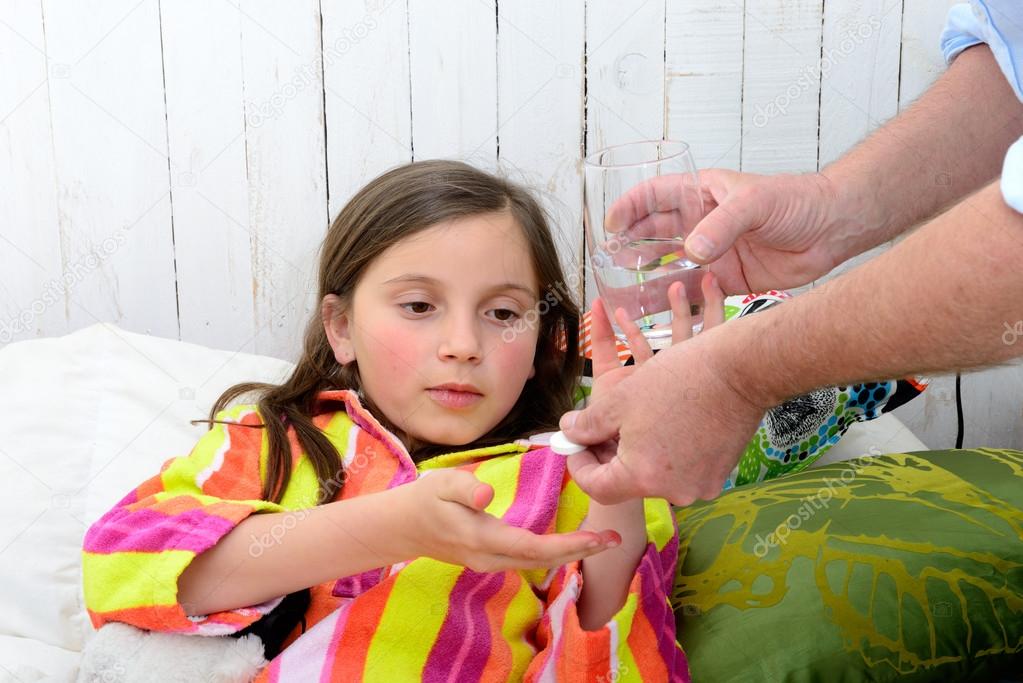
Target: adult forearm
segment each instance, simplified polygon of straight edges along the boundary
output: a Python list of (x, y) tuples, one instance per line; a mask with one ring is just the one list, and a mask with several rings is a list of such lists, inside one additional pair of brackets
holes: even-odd
[(196, 557), (179, 578), (178, 601), (189, 615), (205, 614), (252, 605), (336, 578), (356, 574), (409, 559), (401, 556), (396, 544), (380, 541), (393, 537), (394, 521), (388, 511), (394, 508), (381, 497), (391, 496), (396, 489), (312, 508), (282, 513), (253, 515), (244, 520), (214, 546)]
[(1023, 104), (1017, 99), (986, 44), (964, 50), (941, 77), (911, 107), (881, 127), (847, 154), (822, 171), (836, 196), (832, 224), (833, 249), (843, 260), (891, 239), (927, 219), (991, 181), (999, 174), (1007, 147), (1023, 134)]
[(963, 201), (875, 259), (781, 306), (744, 318), (701, 335), (734, 375), (729, 378), (735, 388), (762, 404), (771, 405), (822, 386), (954, 370), (995, 364), (1023, 354), (1023, 346), (1005, 338), (1006, 324), (1012, 328), (1023, 316), (1023, 217), (1004, 204), (996, 181)]

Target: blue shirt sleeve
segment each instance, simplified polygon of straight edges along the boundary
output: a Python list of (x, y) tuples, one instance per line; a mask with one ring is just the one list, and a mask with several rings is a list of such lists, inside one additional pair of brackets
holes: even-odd
[[(1023, 85), (1020, 80), (1023, 69), (1023, 3), (1018, 0), (971, 0), (970, 2), (957, 4), (950, 9), (940, 41), (941, 47), (946, 63), (950, 63), (966, 48), (986, 42), (1018, 99), (1023, 100)], [(1004, 161), (1000, 185), (1005, 202), (1018, 212), (1023, 213), (1023, 137), (1009, 148)]]

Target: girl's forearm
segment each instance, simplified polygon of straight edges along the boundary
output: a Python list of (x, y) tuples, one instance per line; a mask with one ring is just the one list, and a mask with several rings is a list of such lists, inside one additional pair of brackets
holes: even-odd
[(622, 540), (621, 545), (583, 559), (581, 564), (583, 577), (583, 585), (577, 606), (581, 627), (586, 630), (599, 630), (623, 607), (638, 564), (647, 546), (647, 540), (643, 499), (633, 499), (617, 505), (606, 506), (592, 501), (583, 528), (596, 531), (612, 529), (618, 532)]
[(180, 576), (178, 583), (178, 601), (189, 615), (201, 615), (253, 605), (334, 579), (388, 566), (408, 559), (394, 541), (398, 522), (392, 498), (401, 494), (400, 488), (291, 512), (253, 515), (245, 519), (215, 545), (196, 557)]

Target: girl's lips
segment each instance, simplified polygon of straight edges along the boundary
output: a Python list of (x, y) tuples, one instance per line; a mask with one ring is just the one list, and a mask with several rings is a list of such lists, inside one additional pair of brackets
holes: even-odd
[(469, 407), (475, 404), (484, 397), (482, 395), (474, 392), (460, 391), (448, 389), (444, 389), (432, 388), (427, 390), (428, 395), (436, 402), (444, 407), (456, 409)]

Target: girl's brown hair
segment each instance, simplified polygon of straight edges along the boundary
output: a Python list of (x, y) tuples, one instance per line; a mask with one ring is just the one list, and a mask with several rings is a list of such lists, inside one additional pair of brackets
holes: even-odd
[[(540, 288), (540, 299), (550, 307), (535, 319), (539, 326), (534, 373), (510, 413), (494, 428), (472, 444), (472, 448), (502, 443), (556, 427), (561, 414), (570, 409), (581, 362), (578, 349), (579, 310), (569, 293), (544, 211), (532, 196), (517, 185), (459, 162), (439, 160), (410, 163), (382, 174), (359, 191), (332, 222), (321, 248), (318, 282), (319, 303), (329, 294), (336, 294), (346, 307), (350, 304), (356, 285), (370, 263), (388, 248), (411, 235), (445, 221), (492, 212), (509, 211), (526, 236)], [(344, 480), (341, 457), (324, 434), (311, 421), (320, 391), (335, 389), (361, 390), (357, 362), (340, 366), (328, 342), (319, 309), (306, 326), (303, 353), (290, 377), (281, 385), (250, 382), (229, 387), (211, 407), (209, 422), (234, 399), (250, 392), (258, 392), (258, 410), (268, 437), (268, 463), (261, 497), (279, 503), (290, 481), (292, 454), (286, 430), (290, 424), (301, 447), (313, 466), (319, 481), (319, 503), (333, 501)], [(449, 446), (410, 443), (410, 453), (416, 461), (453, 449)], [(407, 444), (411, 441), (366, 400), (365, 404), (375, 417)]]

